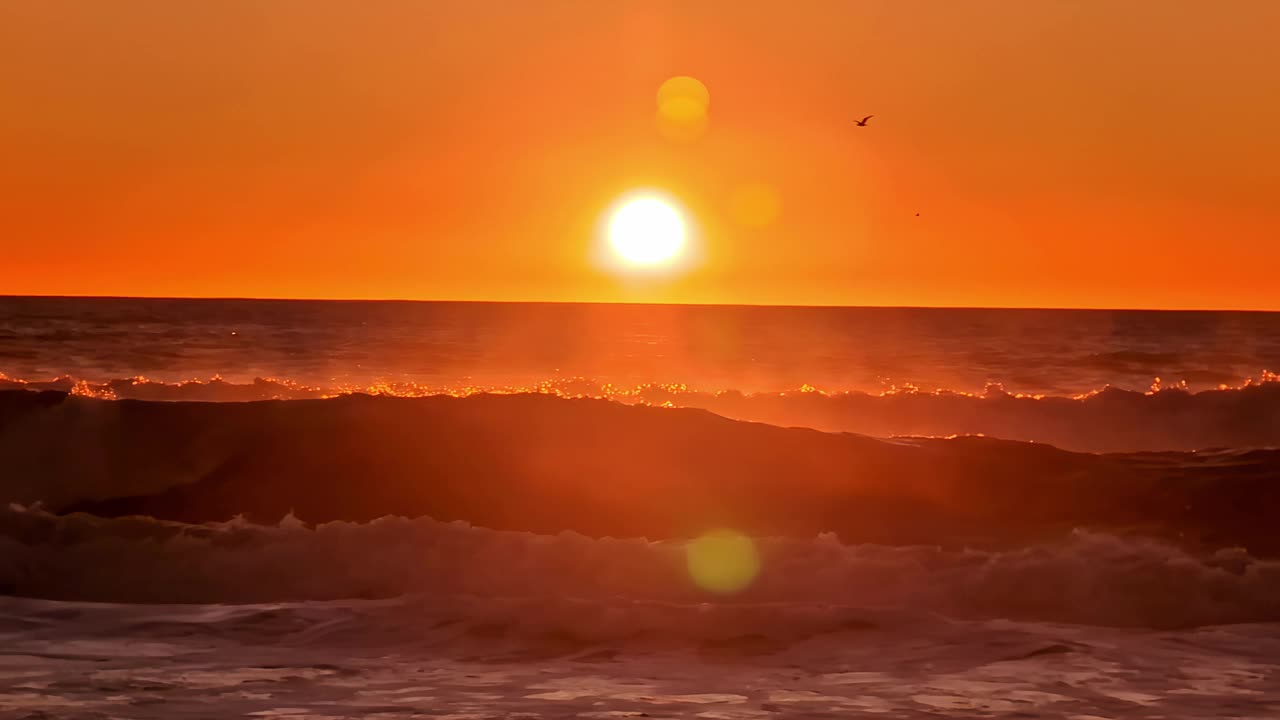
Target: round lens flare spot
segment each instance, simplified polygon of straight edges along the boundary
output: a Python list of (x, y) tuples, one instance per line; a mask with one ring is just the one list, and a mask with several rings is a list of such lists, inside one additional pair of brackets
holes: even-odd
[(686, 547), (686, 558), (689, 573), (694, 583), (704, 590), (720, 594), (731, 594), (744, 590), (754, 581), (760, 571), (760, 561), (754, 542), (747, 536), (732, 530), (713, 530), (689, 542)]
[(689, 141), (696, 139), (704, 133), (709, 125), (708, 111), (710, 96), (706, 86), (695, 78), (687, 76), (677, 76), (669, 79), (660, 86), (657, 95), (657, 112), (656, 121), (659, 132), (670, 140)]
[(615, 255), (627, 265), (639, 267), (654, 267), (670, 263), (682, 253), (686, 244), (686, 224), (682, 214), (673, 203), (659, 196), (647, 194), (637, 196), (624, 202), (613, 212), (608, 221), (607, 234), (608, 241)]
[(657, 101), (660, 108), (676, 101), (688, 101), (695, 105), (705, 112), (710, 103), (710, 93), (704, 84), (695, 78), (688, 76), (675, 76), (665, 81), (659, 88), (657, 95)]

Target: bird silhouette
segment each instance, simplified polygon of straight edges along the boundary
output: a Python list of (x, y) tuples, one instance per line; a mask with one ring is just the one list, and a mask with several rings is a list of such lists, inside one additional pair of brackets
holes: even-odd
[(875, 116), (873, 115), (868, 115), (860, 120), (856, 120), (854, 124), (859, 127), (863, 127), (867, 126), (868, 120)]

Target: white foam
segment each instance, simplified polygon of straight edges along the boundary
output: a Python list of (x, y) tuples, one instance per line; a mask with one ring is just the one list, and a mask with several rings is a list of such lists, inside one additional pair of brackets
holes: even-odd
[[(10, 593), (49, 598), (139, 603), (206, 602), (249, 603), (391, 597), (418, 593), (438, 597), (485, 597), (490, 604), (470, 612), (470, 621), (483, 622), (487, 612), (498, 627), (518, 612), (525, 627), (571, 627), (574, 633), (622, 638), (647, 630), (672, 631), (692, 637), (734, 637), (733, 628), (784, 628), (793, 638), (832, 631), (870, 629), (898, 621), (887, 611), (868, 614), (867, 608), (936, 612), (958, 617), (1002, 617), (1127, 626), (1171, 626), (1280, 620), (1280, 563), (1258, 560), (1238, 551), (1196, 556), (1161, 543), (1079, 532), (1066, 541), (1007, 552), (947, 551), (936, 548), (845, 545), (829, 534), (808, 540), (775, 538), (757, 540), (763, 569), (755, 584), (735, 597), (713, 596), (699, 590), (687, 576), (682, 543), (589, 538), (573, 533), (550, 536), (488, 530), (461, 523), (387, 517), (365, 524), (334, 522), (308, 529), (290, 518), (275, 527), (236, 522), (196, 526), (139, 518), (105, 519), (82, 515), (58, 517), (36, 510), (13, 508), (0, 512), (0, 581)], [(254, 617), (257, 633), (290, 631), (284, 620), (265, 612)], [(570, 624), (538, 613), (564, 613), (566, 605), (545, 603), (569, 598)]]

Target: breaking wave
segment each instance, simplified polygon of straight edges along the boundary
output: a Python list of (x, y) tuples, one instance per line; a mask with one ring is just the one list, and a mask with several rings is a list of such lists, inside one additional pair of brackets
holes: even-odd
[(872, 628), (896, 621), (894, 613), (933, 613), (960, 618), (1015, 618), (1104, 625), (1165, 627), (1280, 620), (1280, 562), (1260, 560), (1239, 549), (1195, 554), (1158, 542), (1079, 531), (1060, 541), (1005, 551), (844, 544), (835, 536), (757, 539), (762, 570), (755, 583), (736, 596), (709, 595), (688, 578), (684, 542), (587, 538), (574, 532), (551, 535), (498, 531), (422, 518), (385, 517), (366, 523), (332, 522), (309, 527), (289, 516), (277, 525), (254, 525), (243, 520), (194, 526), (139, 517), (107, 519), (83, 515), (59, 516), (15, 506), (0, 512), (0, 585), (10, 594), (51, 599), (135, 603), (252, 603), (417, 597), (416, 603), (447, 609), (474, 632), (504, 624), (543, 632), (556, 627), (606, 640), (672, 633), (729, 639), (750, 632), (771, 636)]
[(1221, 447), (1267, 447), (1280, 445), (1280, 383), (1276, 374), (1267, 371), (1239, 385), (1220, 384), (1216, 389), (1192, 391), (1185, 381), (1164, 384), (1157, 377), (1147, 393), (1110, 387), (1073, 396), (1031, 395), (1007, 392), (999, 385), (989, 385), (981, 394), (942, 389), (926, 390), (912, 386), (889, 388), (881, 392), (825, 391), (808, 386), (785, 392), (702, 391), (678, 383), (620, 387), (579, 378), (550, 380), (520, 387), (461, 386), (439, 387), (406, 382), (322, 387), (262, 377), (247, 384), (216, 379), (169, 383), (138, 377), (95, 382), (66, 377), (45, 381), (29, 381), (0, 375), (0, 389), (62, 392), (102, 399), (221, 402), (318, 399), (353, 394), (415, 397), (537, 393), (566, 398), (599, 398), (627, 404), (706, 409), (727, 417), (784, 426), (799, 426), (834, 432), (851, 432), (881, 437), (979, 435), (1042, 443), (1085, 452), (1120, 452), (1186, 450)]
[(1110, 454), (1073, 453), (1046, 445), (977, 437), (881, 439), (731, 420), (703, 410), (658, 408), (540, 394), (410, 398), (347, 396), (329, 399), (244, 403), (115, 402), (51, 393), (0, 393), (0, 500), (107, 517), (141, 515), (190, 523), (225, 521), (240, 514), (255, 522), (274, 522), (290, 512), (307, 522), (366, 521), (389, 515), (465, 521), (486, 527), (552, 534), (568, 529), (591, 536), (674, 538), (694, 536), (712, 526), (732, 527), (757, 536), (807, 537), (833, 531), (850, 542), (1010, 548), (1061, 537), (1073, 528), (1158, 537), (1189, 547), (1247, 546), (1254, 554), (1280, 555), (1271, 509), (1280, 505), (1280, 449)]

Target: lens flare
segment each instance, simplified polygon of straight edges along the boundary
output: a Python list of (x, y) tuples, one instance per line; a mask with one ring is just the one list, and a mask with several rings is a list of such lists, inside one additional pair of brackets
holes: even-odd
[(686, 547), (686, 557), (688, 570), (694, 583), (704, 590), (720, 594), (731, 594), (742, 591), (754, 581), (760, 571), (760, 561), (754, 542), (747, 536), (732, 530), (723, 529), (711, 531), (689, 542)]
[(708, 109), (710, 102), (710, 95), (705, 85), (695, 78), (687, 76), (677, 76), (669, 79), (660, 86), (657, 95), (657, 112), (656, 121), (659, 132), (670, 140), (683, 141), (695, 140), (705, 132), (709, 125)]
[(688, 76), (675, 76), (665, 81), (659, 88), (657, 95), (657, 101), (660, 108), (677, 101), (689, 101), (704, 111), (710, 106), (710, 93), (704, 84), (695, 78)]

